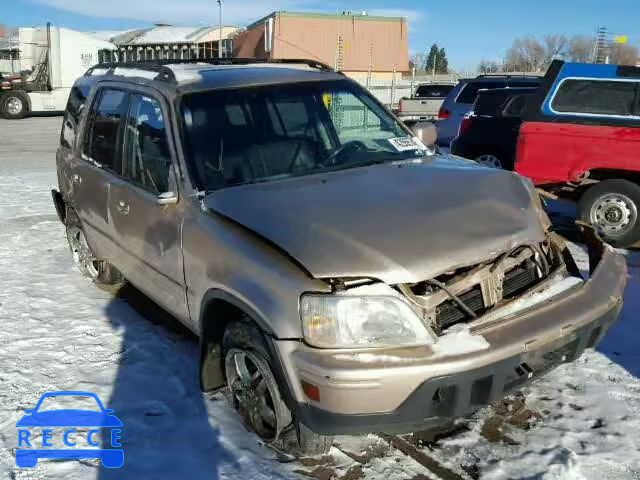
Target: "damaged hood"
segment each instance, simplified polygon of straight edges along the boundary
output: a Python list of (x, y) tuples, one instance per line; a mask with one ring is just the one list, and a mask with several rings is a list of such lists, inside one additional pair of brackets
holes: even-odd
[(222, 189), (205, 197), (205, 207), (227, 217), (271, 241), (292, 256), (316, 278), (345, 277), (374, 277), (389, 284), (420, 282), (459, 267), (487, 260), (520, 244), (543, 241), (544, 233), (535, 204), (536, 195), (517, 174), (500, 170), (484, 168), (463, 160), (438, 156), (415, 162), (391, 163)]

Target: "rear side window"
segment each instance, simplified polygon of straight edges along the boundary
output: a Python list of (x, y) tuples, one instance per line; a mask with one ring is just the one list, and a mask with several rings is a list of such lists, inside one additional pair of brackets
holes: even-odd
[(418, 98), (445, 98), (453, 88), (453, 85), (420, 85), (417, 89), (415, 95)]
[(126, 114), (128, 106), (128, 94), (122, 90), (104, 89), (99, 92), (99, 96), (88, 131), (84, 148), (84, 153), (94, 161), (105, 167), (115, 171), (117, 167), (117, 157), (119, 141), (121, 137), (122, 121)]
[(82, 108), (84, 107), (89, 90), (89, 85), (76, 85), (71, 90), (65, 113), (62, 130), (61, 139), (61, 144), (69, 149), (73, 146), (77, 132), (77, 129)]
[(489, 116), (497, 116), (505, 104), (508, 97), (504, 94), (497, 95), (495, 94), (481, 94), (478, 95), (474, 108), (474, 112), (476, 115)]
[(529, 95), (524, 94), (514, 96), (509, 99), (505, 108), (504, 107), (503, 116), (506, 117), (521, 117), (525, 109), (527, 101)]
[(124, 144), (125, 148), (123, 157), (122, 176), (133, 183), (154, 193), (163, 193), (169, 191), (169, 180), (171, 164), (171, 159), (164, 118), (160, 104), (154, 99), (138, 94), (132, 94), (131, 105), (127, 119)]
[(472, 104), (475, 102), (478, 95), (478, 91), (483, 89), (487, 89), (506, 88), (507, 86), (505, 81), (488, 81), (484, 82), (471, 82), (467, 84), (458, 96), (455, 103), (468, 104)]
[(635, 102), (639, 83), (630, 81), (600, 80), (576, 79), (569, 79), (563, 81), (551, 101), (551, 107), (555, 112), (567, 114), (614, 116), (633, 116), (639, 114), (635, 110)]

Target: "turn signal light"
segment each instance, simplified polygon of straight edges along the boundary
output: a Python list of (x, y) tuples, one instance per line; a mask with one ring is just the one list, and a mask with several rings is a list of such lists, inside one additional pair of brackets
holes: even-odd
[(317, 402), (321, 401), (320, 400), (320, 395), (318, 387), (305, 381), (301, 381), (301, 385), (303, 389), (303, 391), (308, 398)]

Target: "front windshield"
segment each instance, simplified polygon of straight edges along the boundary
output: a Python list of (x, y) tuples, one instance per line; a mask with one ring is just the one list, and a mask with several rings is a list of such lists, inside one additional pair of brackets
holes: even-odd
[(196, 185), (200, 190), (208, 191), (235, 185), (295, 176), (417, 157), (424, 155), (424, 146), (408, 134), (403, 127), (360, 88), (347, 81), (254, 87), (232, 90), (203, 92), (186, 95), (182, 102), (182, 110), (186, 152)]

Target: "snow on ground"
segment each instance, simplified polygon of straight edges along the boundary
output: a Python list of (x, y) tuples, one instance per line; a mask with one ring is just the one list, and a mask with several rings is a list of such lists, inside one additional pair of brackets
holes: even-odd
[[(436, 478), (425, 468), (372, 435), (357, 438), (340, 436), (329, 457), (289, 463), (278, 462), (273, 451), (261, 445), (255, 436), (247, 432), (222, 395), (207, 399), (199, 391), (197, 377), (197, 343), (194, 337), (130, 288), (116, 294), (101, 290), (81, 277), (71, 263), (63, 228), (57, 220), (48, 191), (56, 186), (55, 153), (61, 118), (55, 117), (0, 123), (0, 385), (0, 479), (93, 479), (97, 478), (154, 479), (246, 479), (299, 478), (304, 472), (317, 478), (381, 479)], [(640, 309), (640, 253), (628, 253), (629, 283), (623, 315), (596, 352), (587, 352), (577, 363), (563, 366), (524, 391), (525, 406), (517, 396), (503, 406), (486, 407), (471, 418), (460, 421), (460, 430), (423, 450), (461, 474), (479, 478), (612, 479), (640, 478), (640, 350), (637, 346), (637, 321)], [(97, 393), (123, 422), (124, 467), (115, 470), (103, 469), (98, 461), (41, 461), (34, 470), (17, 469), (13, 459), (18, 437), (15, 424), (26, 408), (32, 408), (41, 393), (59, 390), (83, 390)], [(575, 246), (582, 268), (586, 268), (586, 254)]]

